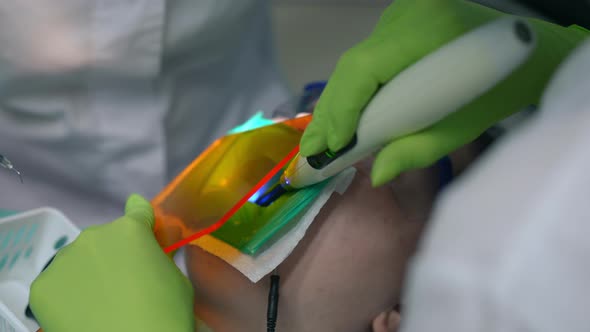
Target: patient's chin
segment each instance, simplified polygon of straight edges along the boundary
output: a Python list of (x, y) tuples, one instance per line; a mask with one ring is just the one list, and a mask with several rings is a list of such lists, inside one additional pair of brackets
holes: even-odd
[[(330, 330), (347, 332), (366, 331), (379, 314), (398, 303), (405, 266), (421, 226), (407, 220), (396, 204), (390, 188), (372, 188), (367, 174), (360, 172), (344, 195), (334, 194), (322, 209), (302, 240), (293, 252), (277, 269), (280, 278), (280, 290), (278, 331), (307, 331)], [(269, 283), (268, 276), (254, 284), (228, 264), (196, 247), (186, 249), (189, 274), (195, 290), (195, 313), (214, 330), (227, 331), (251, 331), (264, 330)]]

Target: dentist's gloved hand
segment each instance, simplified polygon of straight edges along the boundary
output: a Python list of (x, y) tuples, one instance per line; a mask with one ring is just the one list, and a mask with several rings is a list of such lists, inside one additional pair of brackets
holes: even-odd
[(59, 251), (52, 263), (31, 285), (30, 305), (44, 332), (152, 332), (170, 331), (179, 332), (194, 332), (193, 298), (194, 294), (190, 282), (159, 246), (152, 231), (154, 216), (150, 203), (138, 195), (131, 195), (127, 202), (124, 216), (108, 224), (88, 228), (71, 244)]
[[(302, 137), (300, 151), (302, 156), (309, 156), (326, 150), (337, 151), (346, 146), (353, 137), (362, 110), (379, 87), (389, 81), (398, 73), (445, 44), (473, 29), (506, 14), (470, 2), (455, 0), (396, 0), (384, 13), (370, 37), (345, 53), (338, 63), (314, 111), (314, 117)], [(538, 103), (543, 89), (558, 65), (588, 33), (577, 27), (566, 28), (538, 20), (528, 19), (537, 34), (538, 43), (537, 48), (529, 60), (508, 78), (484, 95), (426, 130), (394, 140), (377, 155), (372, 172), (373, 185), (381, 185), (404, 171), (428, 166), (447, 154), (476, 138), (492, 125), (529, 105)]]

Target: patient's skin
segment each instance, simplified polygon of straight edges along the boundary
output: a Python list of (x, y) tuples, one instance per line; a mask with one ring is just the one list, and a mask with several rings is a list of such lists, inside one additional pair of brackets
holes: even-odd
[[(390, 186), (371, 188), (368, 165), (359, 165), (357, 174), (353, 182), (343, 195), (334, 194), (318, 215), (306, 235), (291, 255), (277, 268), (280, 276), (280, 294), (277, 331), (286, 332), (324, 331), (331, 332), (395, 331), (400, 316), (391, 309), (399, 303), (401, 287), (407, 260), (413, 251), (418, 237), (434, 199), (437, 183), (437, 172), (434, 168), (408, 173), (399, 178)], [(215, 331), (226, 332), (266, 331), (266, 312), (269, 283), (268, 276), (255, 284), (223, 261), (195, 246), (188, 246), (187, 251), (187, 263), (190, 277), (195, 289), (195, 314)]]

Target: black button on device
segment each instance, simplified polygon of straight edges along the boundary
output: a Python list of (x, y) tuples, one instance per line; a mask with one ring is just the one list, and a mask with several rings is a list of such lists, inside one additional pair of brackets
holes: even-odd
[(335, 160), (340, 156), (352, 149), (356, 145), (357, 141), (357, 137), (355, 133), (350, 143), (340, 150), (336, 152), (327, 151), (305, 158), (310, 166), (315, 169), (321, 169), (325, 167)]
[(524, 22), (520, 21), (516, 21), (514, 25), (515, 32), (517, 36), (520, 40), (526, 44), (530, 43), (532, 40), (532, 32), (529, 28)]

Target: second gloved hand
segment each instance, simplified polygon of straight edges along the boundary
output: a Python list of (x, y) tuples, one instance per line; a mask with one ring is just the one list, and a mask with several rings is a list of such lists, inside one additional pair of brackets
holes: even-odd
[[(308, 156), (327, 150), (337, 151), (346, 146), (354, 135), (362, 110), (380, 86), (386, 83), (403, 70), (440, 47), (471, 30), (507, 14), (471, 2), (455, 0), (396, 0), (384, 13), (370, 37), (345, 53), (338, 63), (316, 107), (313, 119), (301, 139), (301, 155)], [(429, 128), (393, 141), (378, 154), (372, 172), (373, 185), (381, 185), (404, 171), (428, 166), (447, 154), (475, 139), (494, 124), (529, 105), (538, 103), (544, 87), (559, 64), (586, 35), (581, 28), (566, 28), (538, 20), (527, 19), (537, 34), (538, 44), (530, 59), (510, 76), (484, 95)], [(425, 95), (418, 98), (429, 98)]]
[(31, 285), (30, 305), (44, 332), (104, 332), (159, 332), (163, 331), (194, 332), (193, 298), (194, 294), (190, 282), (160, 247), (152, 231), (154, 220), (152, 208), (149, 202), (137, 195), (132, 195), (127, 202), (124, 216), (108, 224), (88, 228), (71, 244), (59, 251), (51, 264)]

